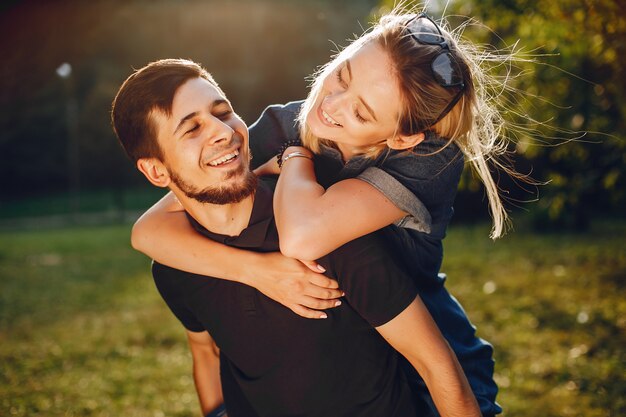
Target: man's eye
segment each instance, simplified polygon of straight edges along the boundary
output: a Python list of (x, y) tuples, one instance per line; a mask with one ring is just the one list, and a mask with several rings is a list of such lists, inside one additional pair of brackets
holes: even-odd
[(199, 124), (194, 124), (191, 128), (186, 131), (187, 135), (189, 133), (192, 133), (198, 130), (200, 126)]
[(232, 113), (232, 111), (225, 111), (227, 112), (223, 112), (216, 115), (216, 117), (222, 120), (229, 118)]

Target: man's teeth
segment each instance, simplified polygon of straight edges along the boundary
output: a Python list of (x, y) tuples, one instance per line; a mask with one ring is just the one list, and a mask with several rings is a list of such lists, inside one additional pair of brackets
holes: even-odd
[(341, 126), (342, 125), (338, 123), (323, 110), (321, 112), (324, 118), (328, 123), (333, 124), (337, 126)]
[(239, 155), (239, 151), (235, 149), (235, 151), (225, 155), (218, 159), (214, 160), (210, 162), (209, 163), (210, 166), (216, 166), (229, 162), (233, 159)]

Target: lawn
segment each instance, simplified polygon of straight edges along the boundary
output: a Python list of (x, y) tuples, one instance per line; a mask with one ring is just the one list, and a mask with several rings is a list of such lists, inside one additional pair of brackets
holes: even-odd
[[(129, 225), (0, 233), (0, 416), (116, 416), (199, 416), (199, 411), (190, 372), (190, 360), (183, 331), (161, 301), (149, 277), (149, 260), (131, 250), (128, 243)], [(625, 223), (599, 225), (586, 234), (536, 235), (517, 231), (494, 243), (487, 238), (488, 230), (481, 226), (453, 226), (446, 241), (445, 272), (449, 273), (448, 288), (461, 300), (483, 337), (493, 342), (496, 349), (496, 377), (501, 389), (499, 401), (505, 409), (505, 416), (626, 416), (626, 299), (623, 292), (626, 279)]]

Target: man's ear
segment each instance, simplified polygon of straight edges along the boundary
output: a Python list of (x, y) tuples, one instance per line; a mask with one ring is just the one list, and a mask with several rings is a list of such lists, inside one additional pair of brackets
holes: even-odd
[(137, 167), (139, 171), (143, 173), (146, 178), (155, 186), (165, 188), (170, 184), (171, 179), (168, 171), (162, 162), (156, 158), (140, 158), (137, 162)]
[(410, 135), (397, 135), (388, 139), (387, 142), (387, 146), (392, 149), (399, 150), (404, 150), (412, 148), (416, 146), (420, 143), (425, 139), (425, 134), (422, 132), (416, 134)]

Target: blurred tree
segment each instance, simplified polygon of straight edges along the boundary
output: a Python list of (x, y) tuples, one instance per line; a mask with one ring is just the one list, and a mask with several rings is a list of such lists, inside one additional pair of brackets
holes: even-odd
[[(548, 3), (535, 0), (509, 0), (505, 2), (489, 0), (459, 5), (461, 13), (479, 18), (510, 44), (519, 39), (526, 48), (554, 56), (541, 57), (537, 60), (549, 65), (528, 64), (526, 69), (534, 70), (534, 78), (520, 77), (518, 88), (544, 98), (540, 100), (527, 101), (525, 111), (535, 119), (547, 121), (548, 125), (568, 130), (589, 132), (580, 140), (552, 147), (558, 140), (546, 139), (544, 147), (537, 140), (522, 138), (518, 146), (520, 153), (531, 160), (537, 177), (551, 182), (545, 187), (541, 187), (541, 196), (535, 216), (536, 226), (585, 228), (593, 215), (622, 211), (626, 200), (626, 142), (624, 138), (626, 131), (626, 83), (623, 75), (626, 70), (626, 2), (610, 0), (556, 0)], [(571, 135), (540, 126), (537, 133), (547, 136), (566, 137)]]
[[(534, 130), (534, 132), (519, 132), (516, 147), (518, 164), (525, 165), (524, 158), (531, 162), (534, 178), (550, 183), (539, 188), (539, 202), (531, 207), (535, 223), (540, 229), (567, 227), (584, 229), (592, 217), (602, 214), (623, 215), (626, 202), (626, 124), (626, 27), (626, 3), (622, 0), (554, 0), (549, 2), (536, 0), (475, 0), (471, 1), (451, 1), (446, 10), (446, 15), (460, 15), (475, 19), (486, 26), (470, 25), (463, 35), (472, 40), (501, 47), (518, 43), (524, 51), (537, 56), (536, 61), (521, 64), (519, 69), (525, 73), (511, 81), (521, 92), (516, 122)], [(443, 9), (443, 1), (432, 4), (427, 11), (435, 15)], [(588, 133), (578, 140), (568, 141), (584, 131)], [(471, 187), (471, 181), (465, 181), (465, 188)], [(382, 1), (388, 8), (393, 1)], [(532, 119), (545, 123), (533, 124)]]
[(66, 114), (67, 93), (55, 71), (63, 61), (71, 64), (74, 93), (78, 106), (79, 171), (81, 191), (136, 188), (147, 184), (126, 159), (112, 132), (109, 120), (110, 104), (118, 88), (132, 70), (156, 59), (177, 57), (195, 59), (212, 72), (246, 121), (252, 123), (268, 104), (304, 98), (307, 88), (306, 77), (327, 60), (333, 48), (331, 39), (340, 44), (353, 33), (360, 31), (360, 23), (366, 19), (377, 0), (304, 0), (296, 2), (285, 0), (206, 1), (202, 0), (97, 0), (86, 2), (79, 0), (21, 0), (1, 3), (0, 12), (0, 50), (3, 54), (0, 66), (0, 170), (0, 205), (27, 197), (63, 193), (69, 189)]

